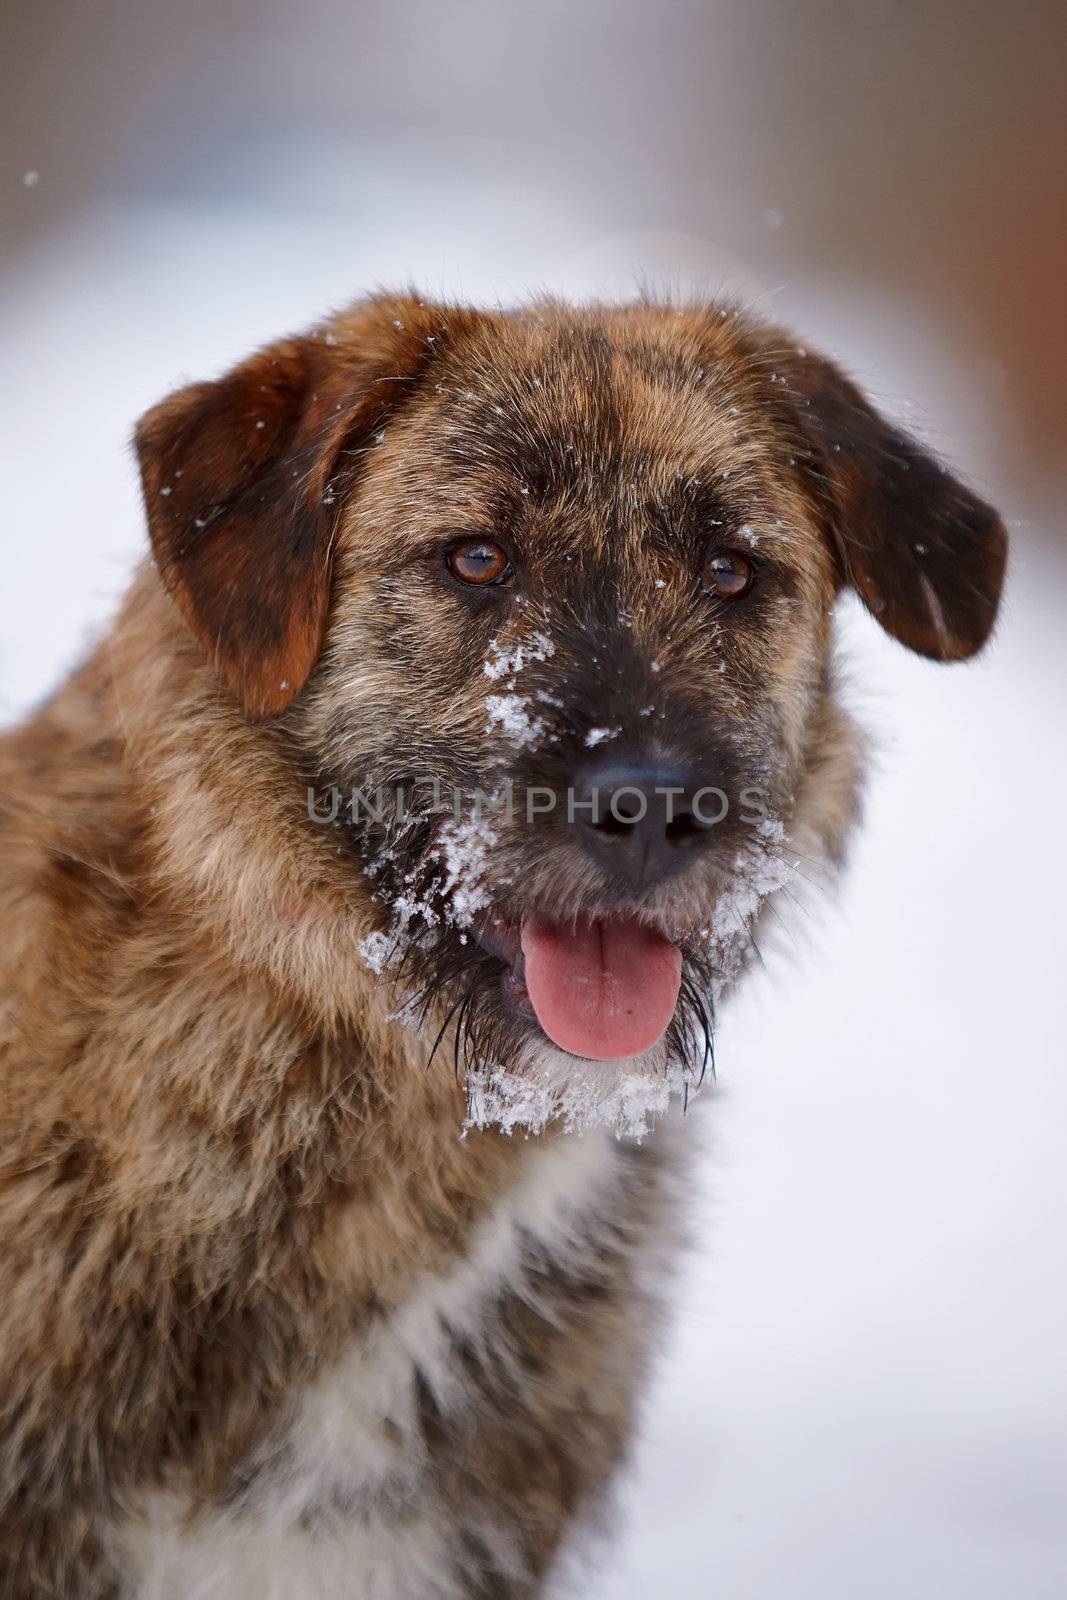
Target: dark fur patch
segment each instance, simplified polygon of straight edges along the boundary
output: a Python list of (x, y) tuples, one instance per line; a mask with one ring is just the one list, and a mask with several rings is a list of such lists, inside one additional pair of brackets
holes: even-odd
[(910, 436), (881, 417), (839, 368), (814, 352), (801, 357), (792, 345), (769, 356), (783, 385), (788, 385), (806, 447), (804, 465), (839, 560), (841, 581), (852, 585), (883, 628), (915, 652), (944, 662), (972, 656), (987, 641), (995, 620), (1007, 559), (1007, 536), (1000, 516)]

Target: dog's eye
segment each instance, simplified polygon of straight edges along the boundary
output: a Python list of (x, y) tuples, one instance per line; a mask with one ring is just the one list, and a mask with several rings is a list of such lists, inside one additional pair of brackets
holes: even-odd
[(447, 553), (447, 562), (452, 575), (462, 583), (480, 586), (499, 585), (509, 581), (512, 574), (511, 564), (506, 551), (496, 541), (471, 537), (455, 545)]
[(739, 599), (749, 592), (755, 580), (755, 567), (749, 559), (738, 551), (724, 548), (715, 548), (707, 554), (703, 571), (703, 586), (705, 591), (719, 598), (731, 600)]

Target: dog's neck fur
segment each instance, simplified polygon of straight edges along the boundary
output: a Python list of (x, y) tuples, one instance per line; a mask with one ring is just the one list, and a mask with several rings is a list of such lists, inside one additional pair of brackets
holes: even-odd
[[(9, 941), (2, 975), (7, 1159), (34, 1175), (5, 1192), (4, 1234), (39, 1259), (0, 1311), (0, 1349), (34, 1353), (5, 1476), (21, 1483), (41, 1522), (19, 1530), (19, 1583), (54, 1582), (63, 1594), (109, 1592), (93, 1505), (144, 1505), (143, 1493), (178, 1482), (185, 1510), (229, 1499), (309, 1384), (411, 1308), (430, 1282), (448, 1284), (493, 1227), (504, 1266), (478, 1280), (511, 1352), (567, 1368), (537, 1429), (568, 1454), (558, 1406), (600, 1385), (573, 1487), (553, 1493), (522, 1559), (530, 1573), (550, 1557), (584, 1473), (601, 1480), (623, 1447), (643, 1345), (655, 1324), (643, 1260), (658, 1232), (660, 1154), (614, 1146), (606, 1136), (551, 1144), (462, 1129), (464, 1092), (446, 1066), (428, 1072), (425, 1039), (388, 1021), (389, 1002), (359, 959), (356, 941), (373, 926), (370, 896), (311, 823), (280, 735), (251, 734), (180, 627), (150, 568), (140, 575), (112, 634), (49, 704), (0, 748), (10, 803), (0, 895)], [(554, 1210), (521, 1224), (509, 1207), (547, 1158)], [(626, 1366), (607, 1378), (599, 1328), (605, 1304), (619, 1302), (606, 1324), (633, 1327)], [(493, 1497), (512, 1495), (519, 1518), (531, 1489), (498, 1464), (489, 1470)], [(135, 1385), (136, 1404), (115, 1407), (116, 1372)], [(590, 1294), (602, 1310), (573, 1352)], [(437, 1339), (450, 1340), (445, 1290)], [(526, 1281), (508, 1318), (517, 1275)], [(62, 1588), (68, 1568), (82, 1587)]]

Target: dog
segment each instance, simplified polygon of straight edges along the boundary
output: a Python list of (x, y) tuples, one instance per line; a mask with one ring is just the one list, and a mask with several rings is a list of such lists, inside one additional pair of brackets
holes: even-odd
[(625, 1454), (658, 1334), (684, 1204), (686, 1125), (679, 1113), (708, 1065), (714, 1008), (745, 968), (761, 918), (807, 864), (839, 862), (858, 808), (864, 740), (839, 701), (832, 646), (832, 606), (846, 586), (902, 645), (940, 662), (971, 657), (992, 630), (1005, 566), (1006, 534), (995, 512), (875, 410), (832, 362), (729, 305), (533, 306), (494, 313), (381, 294), (162, 401), (135, 432), (151, 547), (109, 633), (50, 701), (0, 742), (0, 1127), (0, 1563), (6, 1600), (445, 1600), (546, 1594), (562, 1555), (598, 1519)]

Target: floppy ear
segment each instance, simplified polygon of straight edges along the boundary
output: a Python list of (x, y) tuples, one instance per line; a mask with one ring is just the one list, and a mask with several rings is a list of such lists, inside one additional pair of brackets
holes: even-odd
[(251, 357), (218, 381), (197, 384), (176, 392), (146, 414), (135, 433), (152, 549), (164, 582), (188, 626), (215, 661), (218, 671), (254, 717), (279, 712), (300, 691), (320, 651), (329, 602), (331, 541), (349, 479), (343, 457), (401, 401), (434, 349), (428, 314), (413, 301), (381, 299), (362, 304), (312, 334), (280, 341)]
[(914, 651), (941, 661), (963, 660), (982, 648), (993, 626), (1004, 575), (1008, 539), (1000, 516), (907, 434), (882, 418), (854, 385), (830, 360), (790, 347), (770, 355), (777, 379), (788, 383), (802, 434), (802, 456), (811, 484), (821, 502), (838, 559), (842, 581), (851, 584), (884, 629)]

